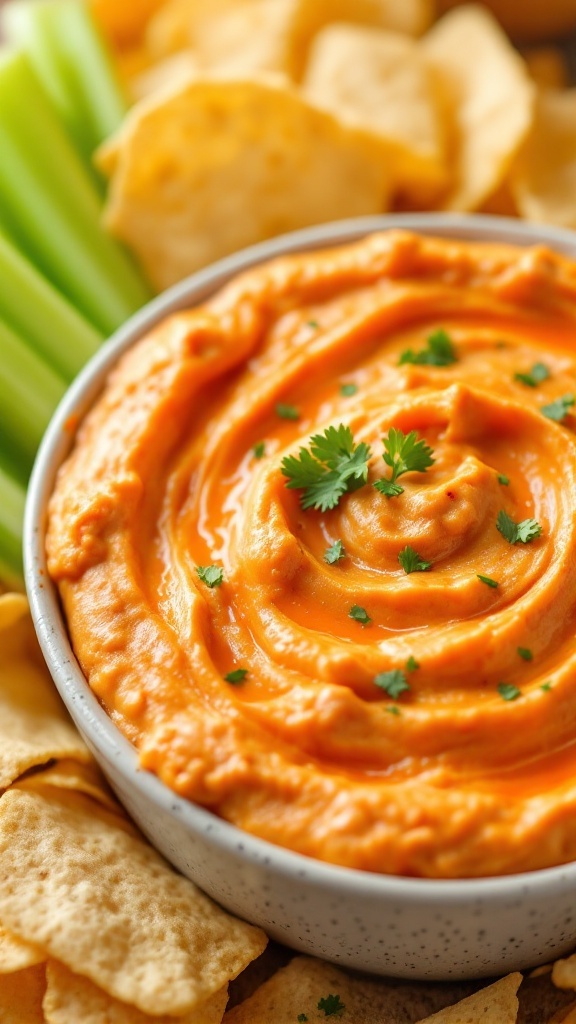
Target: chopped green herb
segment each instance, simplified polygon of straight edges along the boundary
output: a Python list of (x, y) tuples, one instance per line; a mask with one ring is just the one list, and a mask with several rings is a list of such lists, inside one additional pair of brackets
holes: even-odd
[(498, 478), (497, 476), (498, 482), (502, 485), (507, 486), (511, 483), (509, 477), (504, 474), (498, 474)]
[(300, 418), (300, 412), (295, 406), (283, 403), (277, 403), (275, 409), (277, 415), (282, 419), (294, 421), (298, 421)]
[(319, 327), (319, 323), (315, 320), (309, 320), (310, 321), (307, 321), (308, 326), (309, 326), (314, 329), (318, 329)]
[(501, 510), (498, 515), (497, 522), (497, 529), (508, 542), (512, 544), (519, 543), (528, 543), (542, 534), (542, 528), (535, 519), (531, 518), (515, 523), (505, 511)]
[(324, 560), (329, 564), (335, 564), (341, 559), (345, 557), (346, 553), (343, 544), (342, 540), (337, 540), (324, 552)]
[(369, 460), (371, 455), (370, 449), (364, 442), (355, 445), (350, 427), (341, 424), (327, 428), (323, 434), (313, 435), (310, 439), (310, 449), (300, 448), (298, 456), (286, 456), (281, 463), (282, 474), (287, 478), (287, 488), (302, 489), (301, 504), (304, 509), (313, 508), (324, 512), (335, 507), (345, 493), (355, 491), (367, 482)]
[(304, 1023), (308, 1021), (308, 1018), (306, 1014), (302, 1013), (300, 1013), (297, 1018), (298, 1024), (306, 1024)]
[(260, 441), (254, 445), (252, 451), (255, 458), (259, 460), (263, 458), (265, 454), (265, 441)]
[(517, 650), (518, 655), (524, 660), (529, 662), (533, 660), (533, 654), (531, 650), (523, 647), (518, 647)]
[(540, 688), (543, 692), (548, 692), (552, 689), (552, 685), (550, 681), (547, 682), (541, 685)]
[(341, 385), (340, 390), (340, 394), (345, 397), (349, 397), (355, 395), (358, 390), (358, 386), (354, 383), (346, 383)]
[(246, 677), (248, 673), (248, 670), (243, 668), (238, 668), (228, 673), (224, 676), (224, 680), (232, 684), (243, 682)]
[(322, 1011), (323, 1011), (326, 1017), (331, 1016), (340, 1015), (346, 1007), (342, 1002), (339, 995), (333, 995), (331, 994), (326, 997), (322, 998), (318, 1001), (317, 1008)]
[(349, 617), (358, 622), (364, 626), (368, 625), (372, 621), (365, 609), (362, 606), (355, 605), (350, 608)]
[(528, 373), (514, 373), (514, 379), (519, 382), (529, 387), (535, 388), (542, 382), (550, 377), (550, 372), (544, 363), (536, 363)]
[(386, 712), (392, 714), (396, 716), (400, 716), (401, 712), (400, 708), (396, 705), (386, 705), (384, 709)]
[(421, 557), (411, 546), (408, 545), (398, 553), (398, 560), (404, 571), (407, 574), (418, 571), (419, 572), (427, 571), (432, 567), (432, 563), (424, 560)]
[(378, 480), (374, 483), (374, 487), (381, 493), (390, 498), (403, 493), (403, 488), (395, 482), (398, 477), (408, 472), (425, 472), (434, 462), (433, 449), (427, 445), (425, 440), (418, 440), (418, 435), (416, 431), (412, 431), (407, 435), (397, 428), (390, 428), (388, 435), (382, 438), (385, 450), (383, 456), (384, 461), (392, 470), (390, 478)]
[(391, 698), (395, 700), (404, 692), (410, 689), (404, 672), (399, 669), (389, 671), (380, 673), (375, 676), (374, 681), (375, 685), (384, 690)]
[(562, 422), (568, 414), (570, 409), (575, 404), (576, 400), (574, 394), (568, 393), (549, 404), (541, 407), (540, 412), (548, 418), (556, 422)]
[(506, 701), (513, 701), (521, 696), (521, 691), (515, 685), (503, 682), (500, 682), (497, 687), (497, 690), (501, 697)]
[(197, 566), (196, 571), (199, 577), (210, 589), (221, 585), (223, 581), (223, 569), (215, 565), (210, 565), (208, 566)]
[(450, 365), (457, 361), (457, 355), (451, 338), (444, 329), (438, 329), (427, 338), (426, 348), (418, 352), (411, 349), (406, 350), (400, 355), (399, 365), (408, 364), (427, 365), (440, 367)]
[(482, 582), (488, 586), (492, 588), (498, 588), (498, 582), (491, 578), (481, 574), (477, 574), (477, 578)]
[(406, 663), (406, 671), (411, 672), (418, 670), (420, 666), (419, 662), (411, 655), (408, 659)]

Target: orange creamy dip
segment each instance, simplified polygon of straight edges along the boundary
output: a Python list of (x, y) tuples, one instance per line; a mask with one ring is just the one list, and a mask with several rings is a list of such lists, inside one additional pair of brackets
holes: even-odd
[[(369, 871), (436, 877), (491, 875), (550, 866), (576, 858), (576, 451), (571, 410), (560, 423), (546, 417), (540, 408), (576, 390), (576, 266), (543, 248), (520, 250), (385, 233), (341, 249), (283, 258), (243, 274), (201, 308), (172, 315), (123, 357), (81, 429), (51, 500), (48, 536), (49, 568), (61, 594), (75, 651), (91, 686), (115, 722), (138, 747), (142, 766), (158, 774), (170, 787), (258, 836), (316, 858)], [(342, 422), (372, 448), (368, 482), (329, 511), (303, 510), (281, 471), (282, 458), (309, 444), (310, 435)], [(404, 494), (389, 500), (371, 485), (388, 473), (381, 444), (391, 427), (414, 431), (434, 449), (435, 462), (426, 472), (403, 475)], [(449, 366), (398, 365), (402, 351), (425, 349), (430, 334), (441, 327), (452, 339), (458, 360)], [(543, 533), (529, 543), (510, 543), (495, 527), (501, 509), (516, 522), (534, 517)], [(376, 674), (401, 668), (411, 687), (394, 700), (374, 683)], [(429, 571), (405, 574), (397, 555), (408, 544), (433, 565)], [(197, 577), (196, 566), (220, 565), (224, 582), (211, 589)], [(514, 377), (544, 362), (550, 376), (532, 388)], [(340, 538), (347, 556), (330, 566), (323, 553)], [(364, 607), (372, 621), (366, 627), (348, 616), (352, 605)], [(278, 402), (297, 407), (298, 421), (278, 417)], [(223, 678), (239, 666), (248, 672), (236, 686)], [(521, 693), (506, 701), (497, 687), (503, 682)], [(356, 394), (342, 395), (341, 385), (354, 383)], [(478, 573), (497, 581), (497, 588), (480, 582)], [(421, 667), (406, 673), (409, 657)], [(252, 451), (263, 440), (263, 458)]]

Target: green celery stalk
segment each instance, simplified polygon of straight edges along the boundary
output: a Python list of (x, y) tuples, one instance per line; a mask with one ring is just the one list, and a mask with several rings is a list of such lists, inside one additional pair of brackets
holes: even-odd
[(22, 576), (22, 533), (25, 499), (25, 489), (17, 483), (5, 469), (0, 465), (0, 578), (7, 586), (21, 589), (23, 585)]
[(100, 345), (103, 337), (35, 268), (8, 239), (4, 233), (0, 232), (0, 317), (33, 347), (35, 351), (67, 381), (71, 381)]
[(127, 103), (111, 56), (86, 4), (73, 0), (13, 0), (3, 9), (1, 22), (6, 38), (26, 52), (69, 134), (90, 167), (92, 155), (97, 146), (120, 126), (127, 109)]
[(25, 482), (31, 469), (40, 440), (57, 404), (66, 389), (66, 382), (44, 363), (36, 353), (4, 323), (0, 321), (0, 446), (6, 458), (19, 466), (21, 482)]
[(0, 61), (0, 219), (35, 264), (102, 333), (110, 334), (150, 297), (148, 289), (121, 247), (104, 232), (100, 224), (100, 200), (96, 189), (24, 55), (8, 52)]

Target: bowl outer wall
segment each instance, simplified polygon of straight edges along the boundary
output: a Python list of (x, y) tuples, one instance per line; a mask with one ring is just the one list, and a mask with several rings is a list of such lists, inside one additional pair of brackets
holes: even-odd
[(208, 267), (168, 290), (131, 318), (99, 351), (70, 387), (56, 411), (39, 450), (28, 491), (24, 529), (25, 578), (36, 632), (51, 674), (69, 713), (123, 804), (152, 843), (172, 864), (230, 911), (262, 927), (273, 938), (303, 952), (358, 969), (412, 979), (453, 979), (489, 976), (544, 963), (571, 950), (576, 944), (576, 864), (511, 876), (452, 881), (399, 878), (336, 867), (290, 852), (246, 833), (171, 792), (158, 778), (139, 769), (136, 751), (115, 726), (89, 688), (72, 651), (56, 591), (48, 578), (44, 545), (47, 505), (58, 469), (73, 444), (73, 434), (67, 427), (71, 416), (81, 418), (100, 393), (106, 375), (121, 353), (170, 312), (200, 303), (236, 274), (278, 255), (352, 242), (376, 230), (405, 229), (442, 237), (519, 245), (543, 244), (576, 258), (576, 233), (503, 218), (436, 214), (407, 214), (360, 218), (299, 231), (255, 246)]

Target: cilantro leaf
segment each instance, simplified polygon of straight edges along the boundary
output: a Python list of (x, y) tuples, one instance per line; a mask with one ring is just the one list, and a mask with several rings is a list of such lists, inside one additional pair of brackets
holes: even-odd
[(427, 337), (425, 349), (415, 352), (411, 349), (406, 350), (400, 355), (399, 365), (408, 364), (427, 365), (440, 367), (450, 365), (457, 361), (457, 355), (451, 338), (444, 329), (438, 329)]
[(523, 647), (518, 647), (517, 650), (518, 655), (525, 661), (533, 661), (533, 654), (531, 650)]
[(277, 403), (275, 407), (276, 414), (282, 419), (297, 421), (300, 419), (300, 412), (295, 406), (284, 403)]
[(384, 462), (391, 468), (392, 472), (390, 478), (378, 480), (373, 484), (377, 490), (390, 498), (398, 495), (403, 492), (403, 488), (395, 482), (398, 477), (408, 472), (425, 472), (434, 463), (433, 450), (423, 439), (418, 440), (418, 435), (416, 431), (412, 431), (406, 436), (400, 429), (391, 427), (387, 436), (382, 438), (385, 450), (383, 454)]
[(330, 994), (326, 997), (323, 997), (318, 1001), (317, 1008), (322, 1011), (323, 1011), (326, 1017), (330, 1016), (341, 1015), (346, 1006), (342, 1002), (339, 995), (334, 995)]
[(205, 583), (210, 589), (220, 586), (223, 581), (223, 572), (222, 568), (212, 564), (208, 566), (197, 566), (196, 571), (201, 581)]
[(354, 605), (350, 608), (349, 617), (358, 622), (364, 626), (368, 625), (372, 621), (367, 612), (362, 606)]
[(501, 510), (498, 515), (496, 526), (499, 531), (506, 540), (511, 544), (522, 543), (528, 543), (542, 534), (542, 528), (538, 522), (532, 518), (524, 520), (518, 523), (514, 522), (505, 510)]
[(497, 690), (503, 700), (509, 702), (518, 699), (521, 695), (521, 690), (516, 687), (515, 685), (503, 682), (499, 682), (497, 688)]
[(265, 454), (265, 441), (260, 441), (253, 446), (252, 452), (255, 459), (259, 460), (263, 458)]
[(224, 680), (232, 684), (236, 684), (244, 681), (248, 673), (248, 670), (244, 668), (238, 668), (228, 673), (224, 676)]
[(340, 388), (340, 394), (345, 397), (349, 397), (355, 395), (358, 390), (358, 385), (354, 383), (343, 383)]
[(481, 574), (477, 574), (477, 578), (482, 582), (488, 586), (492, 588), (498, 588), (498, 582), (491, 578)]
[(543, 415), (556, 422), (562, 422), (568, 414), (570, 409), (575, 404), (576, 400), (574, 394), (568, 393), (549, 404), (541, 407), (540, 410)]
[(389, 480), (384, 478), (374, 482), (373, 485), (379, 492), (390, 498), (404, 493), (404, 488), (400, 485), (396, 483), (393, 483)]
[(406, 671), (411, 672), (418, 670), (420, 667), (420, 665), (415, 658), (411, 655), (406, 662)]
[(300, 1013), (297, 1018), (297, 1020), (298, 1024), (305, 1024), (308, 1020), (308, 1016), (304, 1013)]
[(537, 385), (550, 377), (550, 372), (544, 363), (535, 363), (529, 372), (525, 373), (519, 372), (514, 374), (514, 379), (519, 382), (529, 387), (535, 388)]
[(498, 474), (498, 478), (497, 476), (498, 481), (501, 485), (508, 486), (510, 483), (510, 479), (504, 474)]
[(328, 547), (324, 554), (324, 560), (329, 564), (335, 564), (341, 559), (345, 557), (346, 553), (342, 541), (339, 539), (334, 542), (330, 547)]
[(418, 572), (427, 571), (432, 567), (432, 563), (424, 560), (421, 557), (409, 544), (398, 553), (398, 560), (404, 571), (407, 574), (418, 571)]
[(552, 689), (552, 685), (550, 681), (543, 683), (542, 685), (541, 683), (540, 689), (544, 692), (548, 692)]
[(313, 329), (318, 329), (319, 325), (318, 321), (312, 319), (308, 321), (307, 320), (307, 325), (311, 327)]
[(303, 490), (301, 505), (303, 509), (313, 508), (324, 512), (337, 506), (340, 499), (345, 493), (355, 491), (367, 482), (368, 472), (368, 462), (371, 456), (370, 448), (364, 442), (355, 445), (350, 427), (341, 424), (337, 427), (331, 425), (321, 434), (313, 435), (310, 439), (310, 448), (300, 448), (298, 456), (286, 456), (281, 463), (282, 474), (287, 478), (287, 488)]
[(375, 685), (384, 690), (391, 698), (395, 700), (404, 692), (410, 690), (410, 686), (407, 681), (405, 673), (400, 668), (377, 674), (374, 678)]
[(400, 708), (396, 705), (387, 705), (384, 710), (387, 712), (396, 716), (400, 716), (401, 712)]

